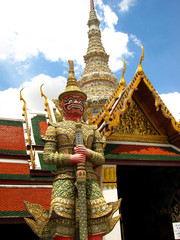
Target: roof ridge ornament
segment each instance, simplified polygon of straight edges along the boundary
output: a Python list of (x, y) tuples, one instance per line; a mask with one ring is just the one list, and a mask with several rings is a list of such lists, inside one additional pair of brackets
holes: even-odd
[(141, 57), (138, 68), (137, 72), (141, 74), (145, 73), (144, 72), (142, 68), (142, 64), (141, 66), (143, 59), (144, 61), (144, 50), (142, 45), (139, 46), (142, 48), (142, 53)]
[(32, 147), (31, 132), (31, 126), (29, 126), (27, 115), (27, 111), (25, 110), (27, 110), (26, 106), (26, 102), (22, 96), (22, 90), (24, 89), (23, 87), (20, 91), (20, 101), (24, 101), (22, 102), (24, 103), (22, 108), (23, 112), (23, 115), (25, 119), (26, 128), (27, 138), (28, 145), (30, 146), (29, 153), (31, 161), (31, 168), (34, 169), (35, 169), (35, 151), (33, 155), (33, 152)]
[(125, 86), (126, 84), (126, 80), (125, 82), (124, 76), (126, 69), (125, 61), (122, 57), (123, 63), (123, 71), (120, 82), (121, 84), (121, 85)]
[(44, 104), (46, 108), (48, 116), (50, 122), (54, 122), (53, 121), (51, 113), (48, 102), (48, 100), (47, 96), (43, 93), (42, 88), (42, 86), (45, 84), (43, 83), (40, 87), (41, 97), (44, 97), (45, 99), (45, 103)]
[(22, 108), (23, 112), (23, 117), (24, 115), (26, 127), (28, 144), (31, 145), (31, 129), (28, 123), (27, 113), (26, 110), (27, 110), (26, 106), (26, 102), (22, 96), (22, 90), (24, 89), (23, 87), (20, 91), (20, 101), (24, 101), (22, 102), (24, 103)]

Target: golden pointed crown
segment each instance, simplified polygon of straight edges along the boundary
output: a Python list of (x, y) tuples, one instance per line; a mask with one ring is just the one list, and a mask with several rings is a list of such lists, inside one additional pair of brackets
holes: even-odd
[(59, 100), (62, 100), (63, 97), (68, 95), (71, 94), (79, 95), (84, 97), (86, 101), (87, 97), (87, 96), (78, 86), (77, 79), (75, 78), (74, 65), (73, 60), (69, 60), (68, 63), (69, 61), (69, 73), (67, 81), (66, 88), (59, 96)]

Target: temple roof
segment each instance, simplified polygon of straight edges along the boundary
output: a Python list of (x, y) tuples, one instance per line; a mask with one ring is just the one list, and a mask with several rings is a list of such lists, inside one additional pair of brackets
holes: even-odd
[[(121, 81), (119, 85), (95, 119), (91, 120), (92, 124), (97, 124), (103, 137), (113, 140), (113, 136), (117, 136), (114, 138), (117, 139), (122, 140), (122, 136), (126, 133), (126, 140), (131, 141), (140, 141), (149, 142), (153, 142), (153, 138), (158, 140), (154, 142), (170, 143), (180, 147), (180, 125), (174, 118), (162, 100), (158, 93), (154, 88), (142, 69), (141, 65), (139, 65), (138, 69), (132, 81), (127, 85), (123, 85)], [(132, 116), (128, 116), (128, 121), (123, 120), (125, 114), (133, 108), (137, 108), (137, 111), (133, 112), (134, 116), (133, 122), (130, 123), (130, 126), (127, 123)], [(123, 124), (121, 123), (127, 124), (126, 129), (122, 134), (121, 129)], [(146, 128), (146, 132), (141, 131), (144, 128)], [(142, 117), (138, 116), (141, 112)], [(158, 135), (153, 137), (149, 135)], [(123, 122), (120, 122), (122, 118)], [(139, 128), (138, 130), (136, 126)], [(128, 129), (130, 128), (130, 132)]]
[[(45, 209), (49, 210), (52, 187), (52, 179), (51, 170), (55, 170), (55, 166), (46, 166), (42, 160), (42, 152), (44, 144), (40, 136), (45, 134), (47, 127), (46, 117), (43, 115), (33, 115), (29, 120), (29, 126), (31, 126), (30, 142), (31, 146), (29, 144), (26, 127), (27, 125), (24, 121), (18, 120), (1, 119), (0, 122), (0, 181), (0, 223), (24, 223), (24, 217), (29, 215), (25, 208), (24, 201), (28, 201), (41, 204)], [(35, 171), (32, 167), (33, 160), (37, 162), (33, 165), (36, 169)], [(37, 151), (34, 156), (34, 148)]]
[[(107, 143), (107, 145), (105, 151), (106, 161), (109, 163), (115, 162), (119, 165), (126, 165), (147, 166), (180, 166), (180, 150), (176, 148), (169, 144), (145, 144), (147, 143), (141, 144), (137, 142), (132, 144), (131, 142), (126, 143), (122, 142), (117, 142), (119, 143)], [(117, 161), (118, 158), (118, 163)]]

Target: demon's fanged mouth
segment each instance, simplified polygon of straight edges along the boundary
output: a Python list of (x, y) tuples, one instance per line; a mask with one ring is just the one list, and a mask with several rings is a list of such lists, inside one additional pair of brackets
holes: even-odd
[(84, 101), (83, 97), (79, 96), (67, 96), (64, 100), (63, 107), (66, 113), (76, 113), (81, 115), (83, 113), (84, 109)]
[(69, 109), (69, 112), (72, 108), (79, 109), (80, 109), (81, 112), (83, 112), (83, 106), (75, 104), (69, 104), (71, 105), (68, 104), (66, 105), (65, 105), (68, 111)]

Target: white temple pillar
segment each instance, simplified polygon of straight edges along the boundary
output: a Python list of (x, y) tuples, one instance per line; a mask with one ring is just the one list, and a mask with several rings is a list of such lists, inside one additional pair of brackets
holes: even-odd
[[(102, 171), (102, 191), (106, 202), (113, 202), (118, 200), (117, 183), (116, 169), (116, 165), (104, 165)], [(103, 240), (121, 240), (121, 232), (120, 221), (119, 221), (111, 232), (103, 237)], [(119, 215), (119, 211), (117, 211), (114, 215), (114, 217), (118, 215)]]

